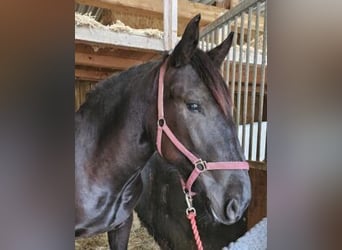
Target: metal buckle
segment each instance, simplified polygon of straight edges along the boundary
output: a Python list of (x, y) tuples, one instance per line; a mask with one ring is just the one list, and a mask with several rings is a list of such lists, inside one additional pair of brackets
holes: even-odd
[(206, 161), (204, 161), (201, 159), (200, 159), (195, 163), (195, 167), (200, 171), (198, 172), (203, 172), (207, 170)]

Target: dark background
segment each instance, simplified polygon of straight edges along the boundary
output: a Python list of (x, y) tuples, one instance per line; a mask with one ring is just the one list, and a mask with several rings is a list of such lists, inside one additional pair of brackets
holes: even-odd
[[(74, 219), (74, 121), (74, 1), (34, 1), (2, 1), (0, 11), (0, 158), (0, 249), (74, 249), (73, 227)], [(342, 60), (342, 1), (294, 1), (268, 0), (268, 7), (268, 207), (268, 249), (341, 249), (340, 234), (341, 230), (342, 150), (341, 84)]]

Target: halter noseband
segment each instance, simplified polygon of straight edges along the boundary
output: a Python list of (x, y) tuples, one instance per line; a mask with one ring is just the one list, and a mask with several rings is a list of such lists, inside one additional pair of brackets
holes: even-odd
[(200, 174), (201, 173), (207, 170), (248, 170), (249, 166), (247, 162), (207, 162), (197, 157), (193, 154), (179, 141), (171, 130), (168, 126), (164, 117), (164, 107), (163, 103), (164, 87), (164, 77), (166, 69), (167, 64), (167, 60), (165, 60), (160, 69), (159, 75), (158, 86), (158, 105), (157, 107), (158, 111), (157, 132), (156, 143), (158, 152), (162, 157), (161, 144), (162, 139), (163, 131), (172, 143), (184, 156), (188, 158), (190, 162), (195, 166), (192, 172), (186, 182), (182, 180), (183, 189), (186, 194), (190, 198), (195, 194), (191, 192), (191, 188), (193, 184)]

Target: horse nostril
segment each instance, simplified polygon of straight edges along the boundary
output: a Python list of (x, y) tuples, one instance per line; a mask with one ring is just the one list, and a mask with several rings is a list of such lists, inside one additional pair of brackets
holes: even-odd
[(229, 200), (227, 205), (226, 208), (226, 215), (228, 220), (235, 221), (238, 219), (239, 215), (239, 206), (238, 201), (234, 198)]

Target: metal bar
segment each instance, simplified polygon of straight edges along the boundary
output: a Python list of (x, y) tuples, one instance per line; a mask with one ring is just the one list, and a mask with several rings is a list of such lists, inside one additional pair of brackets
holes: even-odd
[(211, 37), (209, 32), (207, 35), (207, 50), (208, 52), (211, 48)]
[(254, 45), (254, 54), (253, 81), (252, 86), (251, 107), (251, 116), (250, 127), (249, 146), (249, 150), (248, 159), (251, 160), (252, 158), (253, 149), (254, 141), (254, 127), (253, 125), (255, 117), (256, 94), (257, 69), (258, 48), (259, 30), (259, 24), (260, 8), (260, 4), (258, 1), (256, 9), (256, 22), (255, 35), (254, 40), (255, 38)]
[(86, 14), (90, 15), (91, 17), (92, 15), (93, 9), (96, 7), (92, 6), (88, 6)]
[(240, 22), (240, 34), (239, 61), (239, 69), (238, 82), (237, 101), (237, 110), (236, 123), (237, 129), (240, 124), (241, 106), (241, 96), (242, 78), (242, 66), (243, 68), (242, 61), (243, 48), (244, 38), (244, 13), (241, 13)]
[(209, 34), (207, 34), (206, 37), (206, 42), (205, 51), (208, 51), (209, 49)]
[(211, 32), (209, 33), (208, 34), (208, 42), (209, 40), (208, 45), (208, 51), (210, 51), (212, 47), (212, 39), (211, 34), (213, 32)]
[(215, 48), (216, 47), (215, 36), (215, 31), (214, 29), (211, 33), (211, 49)]
[(265, 139), (265, 156), (264, 161), (268, 160), (267, 159), (267, 147), (268, 149), (267, 144), (267, 130), (266, 128)]
[(83, 5), (79, 5), (78, 12), (81, 14), (85, 14), (86, 6)]
[[(226, 59), (226, 72), (227, 86), (229, 90), (229, 84), (230, 68), (230, 61), (229, 54), (231, 53), (228, 53)], [(225, 36), (223, 37), (227, 38), (229, 34), (230, 30), (230, 27), (231, 21), (229, 20), (225, 30)]]
[[(221, 25), (223, 26), (220, 26), (220, 30), (219, 28), (218, 31), (217, 35), (219, 36), (219, 44), (221, 44), (224, 40), (225, 37), (224, 34), (225, 25)], [(225, 80), (225, 82), (227, 82), (225, 78), (225, 70), (224, 72), (225, 67), (224, 67), (226, 63), (225, 59), (224, 59), (221, 65), (221, 71), (223, 76)]]
[[(218, 27), (217, 28), (215, 31), (215, 45), (216, 43), (215, 47), (221, 44), (223, 39), (222, 33), (223, 27), (223, 25), (222, 25)], [(223, 70), (224, 60), (220, 66), (220, 71), (223, 76), (224, 71)]]
[(265, 14), (264, 19), (265, 17), (264, 28), (263, 46), (262, 59), (262, 73), (261, 71), (262, 76), (262, 80), (260, 88), (259, 107), (258, 123), (258, 127), (257, 144), (258, 145), (257, 150), (257, 160), (260, 161), (261, 159), (260, 155), (261, 139), (261, 128), (262, 124), (263, 108), (264, 95), (265, 83), (265, 73), (266, 67), (265, 69), (266, 63), (266, 55), (267, 43), (266, 45), (267, 39), (267, 12), (265, 8)]
[(237, 16), (235, 16), (234, 21), (234, 33), (235, 33), (233, 41), (233, 60), (232, 75), (232, 79), (231, 83), (232, 89), (231, 95), (232, 103), (232, 112), (231, 112), (235, 117), (233, 110), (235, 106), (235, 81), (236, 63), (236, 53), (237, 35)]
[(217, 27), (217, 26), (221, 25), (229, 20), (234, 18), (239, 15), (245, 10), (254, 5), (258, 2), (260, 2), (260, 3), (265, 1), (267, 0), (246, 0), (242, 1), (235, 7), (221, 16), (216, 20), (205, 27), (202, 31), (200, 35), (200, 37), (204, 36), (206, 34)]
[[(222, 66), (222, 71), (224, 75), (224, 79), (227, 85), (228, 90), (229, 88), (229, 77), (227, 73), (227, 66), (229, 62), (229, 53), (228, 53), (225, 58), (224, 62)], [(221, 32), (222, 40), (223, 41), (225, 40), (226, 36), (227, 25), (223, 25), (222, 28)]]
[(244, 92), (244, 96), (243, 115), (243, 122), (242, 141), (242, 148), (245, 149), (246, 132), (247, 114), (248, 100), (248, 96), (249, 72), (249, 53), (250, 49), (251, 31), (251, 25), (252, 11), (252, 7), (250, 7), (248, 11), (248, 19), (247, 38), (247, 44), (246, 59), (247, 57), (246, 64), (245, 77)]
[(95, 14), (95, 18), (98, 22), (99, 21), (101, 16), (103, 12), (103, 9), (101, 8), (97, 8), (97, 10)]

